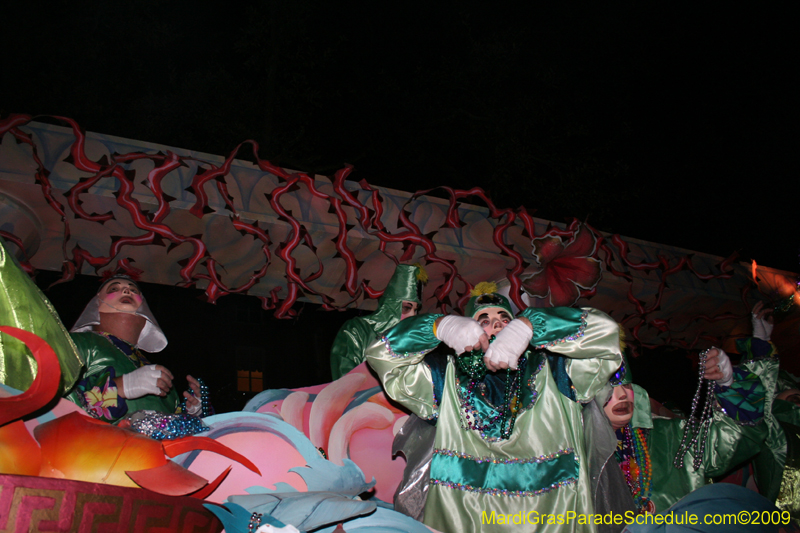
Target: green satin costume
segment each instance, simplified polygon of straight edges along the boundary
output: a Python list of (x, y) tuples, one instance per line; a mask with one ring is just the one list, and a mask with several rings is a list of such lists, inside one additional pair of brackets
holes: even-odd
[[(587, 470), (580, 402), (591, 400), (621, 363), (618, 324), (604, 313), (593, 309), (551, 308), (529, 308), (521, 314), (533, 323), (532, 351), (528, 349), (520, 393), (522, 405), (517, 413), (513, 431), (507, 439), (498, 438), (496, 431), (479, 432), (468, 427), (476, 412), (465, 405), (465, 384), (452, 356), (446, 366), (440, 397), (436, 398), (431, 368), (422, 362), (425, 355), (440, 343), (433, 333), (433, 324), (440, 315), (424, 315), (406, 319), (369, 347), (367, 361), (378, 374), (388, 395), (422, 418), (437, 418), (434, 456), (431, 466), (431, 480), (423, 523), (444, 532), (507, 531), (521, 527), (502, 523), (504, 518), (518, 513), (535, 518), (537, 514), (593, 513)], [(594, 531), (594, 526), (573, 524), (569, 527), (560, 524), (523, 526), (522, 531)], [(546, 352), (541, 347), (566, 358), (554, 357), (570, 379), (559, 387)], [(492, 413), (491, 404), (475, 394), (473, 407), (485, 415)]]
[[(118, 377), (136, 370), (139, 366), (130, 359), (107, 339), (101, 335), (90, 332), (70, 333), (86, 364), (85, 371), (81, 377), (83, 378), (105, 372), (108, 367), (113, 367)], [(126, 399), (127, 409), (126, 415), (141, 410), (152, 410), (167, 414), (175, 413), (179, 400), (179, 395), (173, 387), (165, 397), (150, 394), (134, 399)], [(74, 390), (66, 398), (82, 407), (83, 403), (78, 390)]]
[(723, 410), (715, 408), (701, 467), (695, 472), (692, 466), (693, 456), (689, 452), (685, 457), (683, 469), (673, 468), (673, 461), (678, 450), (686, 421), (682, 419), (652, 418), (653, 428), (648, 439), (653, 468), (653, 500), (656, 505), (657, 512), (663, 512), (685, 495), (697, 488), (708, 483), (710, 479), (723, 476), (733, 468), (753, 458), (767, 446), (772, 430), (765, 422), (764, 417), (769, 408), (769, 381), (777, 372), (777, 359), (765, 359), (757, 361), (742, 362), (734, 376), (734, 382), (729, 388), (720, 390), (716, 394), (719, 399), (724, 397), (732, 400), (737, 397), (746, 402), (745, 409), (753, 413), (756, 422), (739, 422)]
[[(58, 358), (61, 369), (60, 394), (70, 390), (78, 379), (82, 363), (77, 351), (55, 310), (47, 299), (8, 251), (4, 243), (0, 239), (0, 324), (19, 328), (39, 335), (52, 347)], [(29, 388), (37, 371), (37, 365), (28, 348), (18, 340), (3, 334), (0, 338), (0, 382), (16, 389), (23, 391)]]
[[(652, 415), (649, 396), (645, 389), (633, 383), (634, 409), (630, 427), (645, 429), (651, 467), (650, 499), (657, 514), (664, 513), (679, 500), (694, 490), (711, 482), (712, 478), (720, 477), (736, 466), (752, 458), (763, 449), (768, 430), (762, 419), (764, 414), (766, 390), (759, 376), (770, 371), (769, 362), (741, 366), (742, 370), (734, 373), (735, 380), (731, 387), (717, 390), (717, 399), (726, 399), (725, 405), (731, 407), (731, 416), (718, 406), (714, 411), (705, 446), (703, 461), (695, 472), (692, 452), (685, 454), (682, 468), (675, 468), (674, 462), (682, 441), (686, 420), (677, 418), (669, 419)], [(586, 440), (592, 451), (590, 468), (596, 513), (623, 514), (628, 511), (636, 512), (634, 501), (619, 464), (614, 455), (619, 445), (616, 435), (603, 410), (603, 406), (611, 391), (605, 390), (584, 409)], [(603, 525), (597, 528), (600, 533), (619, 532), (624, 525)], [(619, 385), (631, 383), (629, 371)], [(749, 420), (740, 422), (735, 419), (740, 413)]]
[(330, 359), (333, 380), (340, 378), (365, 360), (365, 351), (378, 337), (383, 332), (399, 323), (402, 312), (402, 302), (407, 301), (421, 303), (418, 278), (419, 267), (415, 265), (397, 265), (393, 275), (378, 302), (378, 309), (372, 314), (347, 320), (340, 329), (333, 342)]
[(656, 507), (656, 513), (663, 513), (672, 505), (688, 493), (710, 482), (712, 478), (723, 476), (733, 468), (756, 455), (764, 446), (766, 428), (763, 423), (752, 426), (739, 424), (720, 410), (715, 410), (705, 447), (704, 460), (696, 472), (692, 466), (693, 456), (690, 452), (685, 455), (683, 468), (677, 469), (672, 465), (678, 451), (686, 422), (682, 419), (669, 419), (657, 418), (653, 420), (653, 427), (648, 437), (652, 469), (652, 500)]
[(760, 365), (769, 370), (764, 372), (761, 378), (770, 394), (767, 395), (765, 409), (766, 413), (765, 420), (769, 429), (766, 445), (753, 461), (756, 482), (762, 495), (775, 502), (779, 509), (789, 511), (796, 526), (800, 526), (800, 407), (791, 402), (777, 399), (776, 395), (786, 389), (798, 387), (791, 374), (778, 370), (777, 348), (770, 342), (754, 338), (737, 339), (737, 348), (748, 365)]

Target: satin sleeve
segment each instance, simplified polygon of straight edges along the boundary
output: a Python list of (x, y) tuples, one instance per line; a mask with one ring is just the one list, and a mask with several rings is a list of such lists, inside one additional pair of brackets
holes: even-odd
[[(723, 390), (715, 390), (715, 396), (723, 409), (716, 410), (707, 441), (705, 461), (707, 475), (713, 477), (721, 476), (735, 466), (752, 458), (764, 449), (765, 443), (775, 436), (770, 424), (760, 421), (765, 414), (766, 399), (764, 377), (768, 381), (777, 375), (777, 359), (764, 359), (759, 361), (751, 361), (736, 369), (734, 374), (735, 380), (732, 386)], [(744, 411), (750, 411), (750, 416), (744, 416)]]
[(377, 335), (369, 323), (358, 318), (354, 318), (345, 322), (336, 335), (331, 350), (330, 359), (332, 376), (333, 380), (337, 380), (364, 361), (366, 348), (376, 339)]
[(756, 481), (762, 494), (769, 499), (774, 500), (779, 497), (784, 468), (787, 457), (787, 437), (775, 412), (776, 403), (780, 403), (775, 397), (779, 390), (779, 361), (775, 347), (769, 342), (753, 338), (737, 340), (737, 346), (743, 355), (740, 367), (756, 375), (761, 382), (766, 391), (763, 404), (764, 423), (766, 428), (766, 436), (760, 452), (753, 461)]
[(545, 348), (550, 351), (568, 358), (566, 369), (571, 380), (576, 399), (583, 402), (590, 401), (608, 382), (612, 374), (618, 369), (622, 362), (622, 356), (619, 340), (619, 325), (607, 314), (592, 308), (528, 308), (520, 315), (528, 319), (533, 327), (533, 337), (531, 343), (537, 349)]
[(432, 419), (438, 415), (438, 407), (434, 394), (433, 380), (429, 366), (422, 363), (426, 354), (438, 346), (439, 342), (433, 332), (434, 321), (442, 315), (428, 314), (408, 318), (404, 320), (370, 345), (366, 351), (366, 358), (369, 364), (377, 374), (387, 394), (393, 399), (421, 418)]
[[(752, 458), (762, 450), (767, 432), (766, 424), (761, 423), (754, 425), (739, 424), (720, 410), (714, 413), (714, 418), (709, 429), (709, 433), (705, 448), (704, 462), (706, 475), (710, 477), (717, 477), (725, 474), (734, 467)], [(685, 461), (690, 465), (692, 461)]]

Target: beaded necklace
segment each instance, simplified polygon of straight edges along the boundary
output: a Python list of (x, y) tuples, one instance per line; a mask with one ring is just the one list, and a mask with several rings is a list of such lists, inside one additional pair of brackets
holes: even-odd
[(101, 331), (96, 331), (96, 333), (105, 338), (121, 351), (137, 368), (151, 364), (149, 361), (135, 344), (131, 344), (124, 340), (109, 333)]
[[(200, 385), (200, 391), (201, 395), (200, 399), (201, 403), (201, 412), (200, 416), (204, 418), (211, 415), (211, 408), (209, 398), (209, 389), (202, 378), (196, 378)], [(184, 397), (176, 411), (178, 413), (188, 413), (186, 405), (186, 398)], [(191, 395), (195, 395), (192, 389), (188, 389), (188, 391)]]
[(263, 514), (255, 512), (253, 512), (249, 520), (247, 532), (250, 533), (255, 533), (261, 524), (262, 520)]
[(642, 428), (632, 428), (630, 424), (616, 431), (618, 440), (618, 448), (616, 452), (616, 456), (624, 475), (634, 501), (635, 507), (640, 514), (655, 512), (655, 507), (651, 499), (652, 492), (651, 488), (652, 472), (652, 467), (647, 440), (647, 432)]
[[(460, 386), (467, 429), (478, 431), (483, 439), (492, 441), (508, 439), (513, 432), (516, 416), (521, 404), (520, 391), (521, 377), (524, 373), (526, 361), (525, 355), (519, 358), (518, 365), (518, 370), (507, 369), (503, 397), (498, 406), (492, 406), (491, 410), (494, 414), (490, 416), (483, 416), (477, 408), (479, 403), (487, 406), (491, 405), (485, 391), (485, 379), (488, 373), (483, 360), (484, 353), (479, 350), (474, 350), (468, 354), (464, 354), (456, 359), (456, 364), (459, 370), (469, 376), (469, 381), (466, 387)], [(499, 427), (499, 437), (490, 436), (498, 432)], [(490, 344), (496, 337), (492, 336), (489, 340)], [(476, 392), (482, 395), (481, 400), (477, 397)]]
[[(711, 423), (714, 400), (712, 394), (715, 381), (705, 380), (705, 363), (710, 348), (700, 353), (699, 370), (699, 379), (698, 386), (692, 401), (692, 409), (689, 417), (685, 424), (681, 442), (673, 464), (677, 468), (683, 468), (685, 454), (691, 451), (693, 455), (693, 467), (696, 472), (702, 464), (706, 442)], [(705, 381), (705, 402), (698, 414), (698, 408)]]

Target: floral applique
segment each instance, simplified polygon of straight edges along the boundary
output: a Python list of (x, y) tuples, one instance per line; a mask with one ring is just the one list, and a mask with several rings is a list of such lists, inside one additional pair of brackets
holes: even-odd
[(589, 228), (578, 223), (569, 228), (574, 231), (571, 241), (556, 235), (547, 235), (533, 240), (534, 254), (541, 269), (523, 282), (524, 289), (532, 296), (539, 298), (547, 298), (551, 307), (572, 306), (580, 298), (581, 290), (589, 290), (595, 287), (600, 280), (602, 271), (600, 261), (595, 258), (597, 240)]
[(113, 419), (112, 415), (109, 409), (117, 406), (118, 400), (118, 394), (116, 386), (111, 386), (111, 379), (109, 375), (102, 387), (95, 386), (84, 393), (86, 400), (88, 410), (97, 418)]

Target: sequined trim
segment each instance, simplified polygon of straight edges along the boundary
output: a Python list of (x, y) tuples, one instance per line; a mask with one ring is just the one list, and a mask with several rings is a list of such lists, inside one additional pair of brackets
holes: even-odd
[(571, 335), (542, 344), (538, 345), (534, 345), (536, 349), (540, 349), (552, 347), (569, 341), (573, 341), (578, 339), (584, 336), (585, 330), (587, 323), (586, 319), (588, 316), (588, 311), (584, 310), (580, 317), (580, 324), (576, 333)]
[(433, 411), (431, 415), (422, 419), (430, 421), (438, 420), (439, 410), (439, 402), (433, 390), (433, 385), (431, 382), (432, 393), (431, 395), (433, 399)]
[(386, 336), (382, 336), (381, 340), (384, 344), (388, 353), (394, 358), (408, 358), (408, 357), (424, 355), (432, 351), (436, 347), (417, 352), (397, 353), (392, 350), (390, 343)]
[[(542, 455), (535, 457), (525, 459), (519, 458), (500, 458), (488, 456), (482, 457), (478, 457), (463, 453), (454, 450), (434, 448), (433, 453), (435, 454), (469, 460), (479, 464), (483, 463), (504, 464), (517, 464), (540, 463), (551, 461), (564, 455), (573, 454), (575, 450), (572, 448), (568, 448), (546, 455)], [(578, 462), (577, 455), (576, 462)]]
[(527, 383), (528, 387), (531, 392), (531, 401), (524, 409), (520, 411), (520, 415), (525, 411), (530, 409), (534, 406), (538, 399), (539, 395), (539, 391), (536, 390), (535, 381), (538, 375), (544, 366), (547, 359), (546, 357), (542, 356), (538, 366), (535, 371), (531, 373)]
[(623, 359), (618, 370), (612, 376), (609, 381), (610, 385), (614, 387), (621, 385), (625, 379), (627, 372), (627, 368), (625, 364), (625, 359), (623, 356)]
[(451, 489), (478, 493), (483, 495), (498, 496), (521, 497), (531, 497), (544, 494), (565, 486), (577, 484), (577, 479), (573, 478), (568, 478), (541, 489), (534, 491), (513, 491), (505, 489), (486, 489), (479, 487), (435, 479), (430, 480), (430, 485), (437, 485)]

